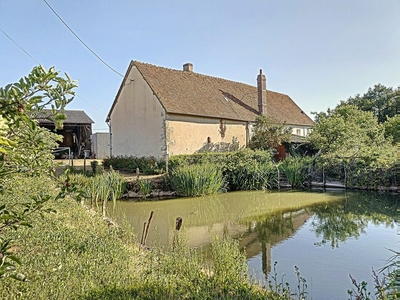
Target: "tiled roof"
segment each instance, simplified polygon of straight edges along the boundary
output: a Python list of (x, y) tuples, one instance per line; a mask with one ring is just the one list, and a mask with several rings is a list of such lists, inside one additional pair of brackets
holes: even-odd
[[(254, 121), (258, 114), (257, 87), (220, 78), (200, 74), (193, 72), (170, 69), (136, 61), (132, 61), (130, 67), (128, 68), (127, 75), (132, 67), (136, 67), (153, 91), (165, 109), (167, 113), (209, 117), (245, 121)], [(275, 117), (279, 121), (289, 124), (306, 125), (313, 125), (313, 121), (300, 109), (288, 95), (270, 91), (267, 90), (267, 116)], [(109, 115), (109, 117), (115, 104), (115, 101)]]
[[(64, 113), (66, 117), (64, 124), (91, 124), (95, 122), (83, 111), (77, 110), (76, 110), (65, 110)], [(41, 111), (36, 113), (36, 114), (32, 117), (37, 120), (40, 124), (52, 123), (54, 122), (50, 119), (51, 115), (51, 110), (49, 109), (44, 109)]]

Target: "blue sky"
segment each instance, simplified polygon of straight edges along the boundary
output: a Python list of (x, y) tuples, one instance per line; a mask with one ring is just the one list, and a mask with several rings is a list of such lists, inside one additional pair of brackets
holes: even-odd
[[(255, 85), (260, 68), (267, 77), (267, 89), (287, 94), (309, 115), (311, 111), (323, 111), (356, 94), (362, 94), (378, 83), (391, 87), (400, 86), (400, 0), (266, 0), (262, 1), (208, 0), (197, 1), (183, 0), (176, 1), (96, 0), (46, 0), (50, 5), (89, 47), (118, 72), (124, 74), (131, 60), (136, 60), (174, 69), (182, 69), (183, 63), (192, 62), (195, 72)], [(33, 57), (47, 68), (55, 66), (57, 70), (68, 73), (71, 78), (78, 80), (79, 87), (76, 91), (78, 96), (67, 108), (85, 110), (94, 121), (93, 131), (107, 131), (105, 119), (123, 79), (99, 61), (60, 21), (43, 0), (0, 0), (0, 28)], [(36, 63), (0, 31), (0, 86), (17, 81), (21, 77), (29, 73)]]

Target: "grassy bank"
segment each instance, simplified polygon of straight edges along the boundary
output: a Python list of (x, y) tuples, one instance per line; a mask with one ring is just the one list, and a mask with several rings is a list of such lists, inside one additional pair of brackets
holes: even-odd
[[(13, 251), (22, 261), (16, 272), (26, 275), (27, 281), (19, 281), (9, 278), (0, 279), (0, 299), (190, 299), (279, 299), (280, 297), (249, 283), (245, 256), (239, 251), (236, 243), (230, 240), (216, 239), (213, 244), (213, 259), (215, 264), (207, 264), (199, 254), (187, 247), (183, 236), (177, 236), (173, 245), (166, 249), (143, 250), (139, 247), (133, 230), (127, 223), (112, 227), (104, 221), (100, 214), (72, 199), (50, 200), (44, 208), (51, 208), (54, 212), (41, 215), (37, 213), (31, 216), (31, 227), (21, 227), (16, 230), (11, 229), (3, 232), (4, 236), (13, 240)], [(18, 186), (23, 187), (19, 192), (13, 195), (4, 195), (0, 197), (0, 203), (18, 204), (29, 200), (26, 192), (33, 193), (36, 180), (19, 178)], [(42, 192), (50, 190), (51, 181), (41, 185)]]

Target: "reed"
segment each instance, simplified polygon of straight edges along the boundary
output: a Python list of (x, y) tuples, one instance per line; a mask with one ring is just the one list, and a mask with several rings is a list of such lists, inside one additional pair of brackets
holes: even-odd
[(172, 188), (181, 196), (188, 196), (192, 197), (213, 194), (223, 190), (225, 186), (225, 181), (221, 171), (216, 165), (210, 164), (204, 164), (198, 165), (183, 166), (171, 171), (170, 179)]
[(295, 157), (288, 157), (279, 165), (279, 169), (284, 173), (292, 188), (301, 187), (308, 177), (307, 169), (309, 164), (309, 159), (305, 158)]
[[(112, 201), (115, 203), (117, 199), (120, 199), (126, 187), (126, 182), (124, 176), (118, 172), (114, 171), (111, 167), (110, 171), (90, 177), (88, 177), (82, 174), (72, 174), (68, 175), (69, 181), (73, 184), (78, 185), (82, 189), (86, 191), (87, 198), (86, 200), (90, 202), (91, 207), (97, 206), (100, 201), (102, 205), (102, 213), (105, 218), (106, 212), (106, 205), (107, 201)], [(65, 176), (64, 175), (60, 177), (60, 181), (63, 182)]]
[(140, 193), (144, 196), (142, 197), (147, 197), (147, 196), (152, 190), (152, 186), (151, 181), (146, 179), (141, 179), (143, 180), (139, 180), (138, 183)]

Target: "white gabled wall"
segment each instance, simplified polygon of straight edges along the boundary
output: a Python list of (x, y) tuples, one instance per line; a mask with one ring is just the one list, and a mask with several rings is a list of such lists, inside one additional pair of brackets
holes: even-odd
[(135, 66), (133, 66), (121, 90), (118, 98), (110, 117), (110, 122), (112, 137), (112, 156), (154, 156), (160, 158), (164, 158), (166, 154), (165, 129), (164, 120), (165, 116), (165, 112), (162, 106), (147, 83), (138, 71)]

